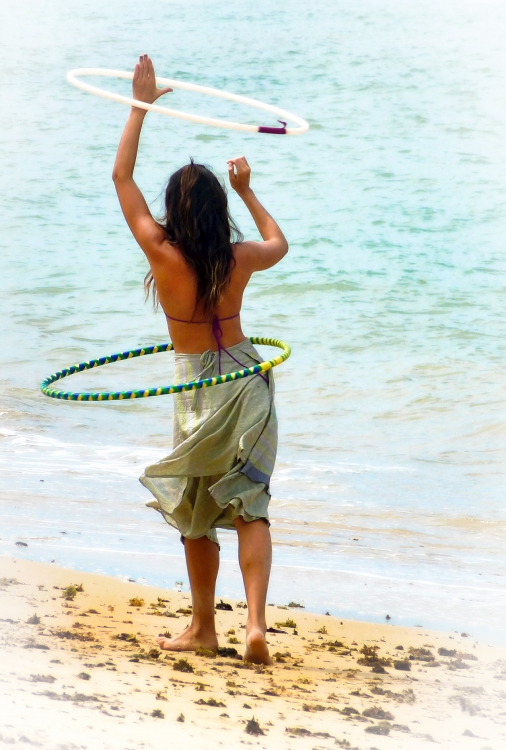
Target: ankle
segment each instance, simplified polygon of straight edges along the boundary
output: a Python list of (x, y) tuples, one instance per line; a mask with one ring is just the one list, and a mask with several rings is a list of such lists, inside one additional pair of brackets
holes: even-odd
[(202, 618), (193, 616), (190, 626), (191, 631), (196, 635), (214, 633), (216, 633), (216, 630), (214, 618)]
[(266, 621), (261, 619), (247, 620), (246, 628), (246, 632), (248, 633), (256, 630), (260, 630), (265, 636), (267, 629)]

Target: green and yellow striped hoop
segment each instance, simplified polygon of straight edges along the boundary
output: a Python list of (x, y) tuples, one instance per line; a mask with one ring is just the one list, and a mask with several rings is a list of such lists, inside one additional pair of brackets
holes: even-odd
[(48, 397), (72, 401), (109, 401), (134, 399), (165, 395), (204, 388), (213, 386), (265, 372), (282, 363), (290, 356), (291, 350), (289, 345), (278, 339), (257, 337), (249, 337), (252, 344), (272, 346), (283, 350), (282, 354), (254, 366), (233, 372), (183, 384), (162, 386), (157, 388), (139, 389), (124, 391), (100, 392), (77, 392), (57, 390), (49, 387), (55, 382), (75, 373), (123, 360), (165, 352), (173, 350), (173, 343), (168, 343), (146, 347), (102, 357), (65, 368), (49, 376), (43, 380), (40, 386), (42, 393)]

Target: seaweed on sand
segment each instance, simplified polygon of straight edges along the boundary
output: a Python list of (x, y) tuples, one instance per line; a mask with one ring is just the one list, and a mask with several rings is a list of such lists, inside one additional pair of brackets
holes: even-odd
[[(336, 641), (328, 641), (324, 644), (330, 652), (335, 651), (339, 649), (347, 649), (347, 648), (344, 643), (338, 640), (334, 640)], [(350, 653), (349, 650), (348, 653)], [(345, 654), (340, 654), (343, 655)]]
[(333, 736), (326, 732), (312, 732), (304, 727), (286, 727), (285, 731), (292, 736), (314, 737), (328, 739), (332, 738)]
[(382, 667), (391, 666), (391, 660), (388, 658), (379, 656), (378, 654), (379, 646), (369, 646), (364, 644), (359, 652), (363, 655), (357, 661), (358, 664), (363, 666)]
[(157, 609), (158, 608), (162, 608), (162, 609), (166, 608), (166, 604), (163, 602), (164, 601), (159, 599), (157, 602), (153, 602), (148, 605), (150, 606), (148, 607)]
[(463, 652), (458, 652), (457, 655), (457, 659), (461, 660), (465, 660), (478, 661), (478, 657), (473, 654), (471, 654)]
[(245, 728), (245, 732), (250, 735), (257, 736), (261, 735), (265, 735), (265, 733), (261, 727), (256, 719), (253, 717), (248, 720)]
[(393, 721), (395, 719), (394, 715), (390, 711), (386, 711), (382, 708), (378, 706), (373, 706), (363, 711), (362, 714), (364, 716), (370, 718)]
[(138, 640), (135, 634), (131, 633), (121, 633), (114, 636), (113, 636), (115, 639), (127, 642), (133, 645), (140, 645)]
[(68, 601), (73, 601), (78, 593), (77, 588), (75, 585), (68, 585), (64, 590), (62, 596), (64, 598)]
[(20, 583), (17, 579), (13, 578), (2, 577), (1, 579), (0, 577), (0, 588), (3, 588), (10, 585), (19, 585)]
[(435, 661), (435, 658), (430, 650), (425, 648), (417, 647), (419, 648), (411, 647), (408, 649), (410, 656), (408, 657), (412, 660), (427, 662)]
[(310, 712), (316, 712), (325, 711), (326, 707), (320, 704), (303, 704), (302, 707), (303, 711)]
[(360, 712), (356, 709), (350, 706), (345, 706), (341, 711), (342, 714), (348, 716), (358, 716)]
[(394, 660), (393, 665), (396, 670), (405, 671), (410, 671), (411, 669), (411, 662), (407, 659), (403, 659), (405, 660)]
[(156, 661), (159, 657), (161, 652), (156, 648), (151, 648), (147, 653), (142, 649), (140, 653), (135, 653), (130, 661), (151, 660)]
[(88, 695), (77, 693), (77, 692), (72, 695), (64, 693), (60, 694), (56, 693), (53, 691), (46, 690), (39, 694), (47, 697), (53, 700), (61, 701), (84, 702), (101, 702), (101, 699), (96, 696), (92, 695)]
[(370, 692), (376, 695), (381, 695), (394, 700), (400, 703), (406, 703), (411, 704), (415, 703), (416, 699), (414, 691), (410, 688), (404, 690), (400, 693), (396, 693), (387, 689), (383, 689), (380, 685), (370, 685)]
[(481, 715), (481, 708), (478, 704), (474, 704), (469, 700), (465, 697), (458, 695), (453, 695), (447, 700), (451, 703), (458, 704), (460, 708), (463, 712), (468, 713), (470, 716)]
[(377, 725), (369, 726), (365, 728), (365, 732), (368, 733), (378, 735), (382, 735), (387, 736), (390, 732), (390, 727), (389, 723), (385, 721), (386, 722), (381, 722)]
[(229, 611), (233, 611), (233, 607), (228, 603), (224, 602), (220, 599), (219, 603), (214, 606), (218, 610)]
[(447, 664), (448, 668), (453, 671), (456, 669), (468, 669), (471, 667), (459, 658), (455, 659), (457, 660), (452, 661)]
[(275, 652), (273, 655), (274, 660), (279, 663), (283, 663), (287, 662), (285, 657), (289, 657), (292, 655), (288, 652), (283, 653), (279, 652)]
[(62, 639), (74, 640), (78, 640), (84, 642), (95, 642), (96, 638), (90, 633), (75, 633), (71, 631), (67, 630), (60, 629), (58, 630), (52, 630), (51, 634), (58, 637)]
[(285, 731), (290, 734), (296, 736), (312, 736), (312, 732), (309, 730), (303, 727), (286, 727)]
[(279, 622), (275, 623), (276, 627), (281, 628), (286, 627), (295, 629), (298, 627), (297, 626), (296, 622), (292, 619), (291, 618), (287, 618), (284, 622)]
[(135, 597), (129, 600), (129, 606), (140, 608), (141, 607), (145, 605), (144, 599), (136, 597)]
[(202, 698), (194, 702), (198, 705), (204, 705), (214, 707), (226, 707), (226, 704), (211, 697), (207, 701)]
[(193, 666), (187, 659), (181, 658), (173, 664), (173, 670), (183, 672), (192, 673), (195, 671)]

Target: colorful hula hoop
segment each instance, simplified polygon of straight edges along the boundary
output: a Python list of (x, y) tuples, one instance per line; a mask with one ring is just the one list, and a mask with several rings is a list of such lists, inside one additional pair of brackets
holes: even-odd
[(134, 399), (165, 395), (214, 386), (261, 373), (269, 370), (285, 361), (292, 353), (289, 345), (277, 339), (256, 337), (250, 337), (250, 343), (276, 347), (283, 350), (282, 354), (252, 367), (226, 374), (181, 384), (164, 386), (155, 388), (107, 392), (74, 392), (57, 390), (50, 388), (51, 384), (72, 374), (119, 361), (173, 350), (172, 343), (150, 346), (107, 356), (74, 365), (57, 372), (44, 379), (40, 386), (42, 393), (48, 397), (73, 401), (108, 401)]
[[(122, 103), (173, 117), (211, 126), (248, 132), (255, 132), (290, 135), (299, 135), (309, 131), (309, 124), (301, 118), (278, 107), (263, 103), (258, 100), (204, 86), (166, 78), (156, 77), (156, 83), (164, 87), (172, 87), (225, 99), (269, 112), (283, 118), (280, 122), (282, 127), (271, 127), (245, 124), (216, 119), (188, 113), (155, 104), (151, 104), (105, 90), (79, 80), (79, 76), (97, 76), (119, 78), (133, 80), (133, 73), (109, 69), (93, 68), (82, 68), (68, 71), (66, 78), (69, 83), (87, 92)], [(287, 123), (283, 120), (294, 122), (298, 127), (286, 127)]]

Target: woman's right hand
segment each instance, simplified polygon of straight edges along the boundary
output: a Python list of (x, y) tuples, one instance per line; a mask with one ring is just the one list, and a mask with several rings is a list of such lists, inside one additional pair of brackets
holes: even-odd
[(251, 169), (245, 157), (241, 156), (227, 161), (229, 180), (232, 188), (240, 195), (245, 193), (249, 190), (250, 184)]
[(153, 63), (147, 54), (139, 56), (139, 61), (135, 66), (132, 87), (133, 98), (137, 100), (152, 104), (160, 97), (174, 90), (169, 87), (160, 89), (157, 87), (155, 73)]

